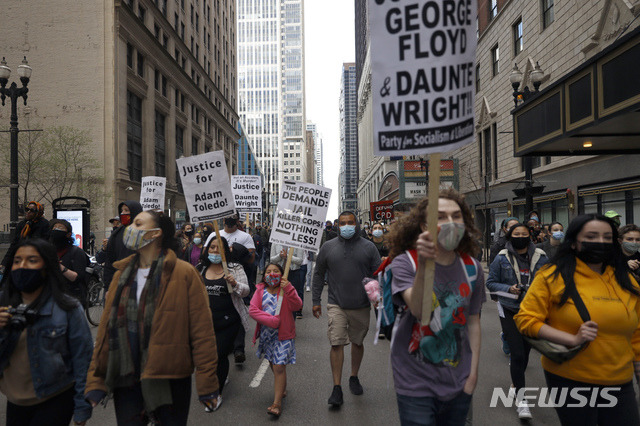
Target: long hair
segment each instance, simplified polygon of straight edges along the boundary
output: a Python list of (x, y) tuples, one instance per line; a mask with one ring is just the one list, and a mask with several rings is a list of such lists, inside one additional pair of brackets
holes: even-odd
[[(208, 257), (209, 253), (209, 249), (213, 241), (217, 240), (217, 236), (214, 232), (212, 239), (203, 247), (200, 257), (200, 262), (204, 271), (212, 264)], [(220, 239), (225, 256), (226, 261), (227, 259), (227, 264), (232, 264), (229, 261), (231, 254), (229, 247), (228, 242), (226, 238), (221, 236)], [(220, 253), (220, 246), (217, 247)]]
[(175, 233), (175, 227), (174, 223), (163, 211), (157, 210), (148, 210), (145, 212), (151, 215), (156, 227), (161, 229), (162, 233), (161, 247), (163, 252), (170, 249), (177, 253), (179, 249), (179, 245), (174, 235)]
[(560, 301), (560, 307), (564, 304), (575, 288), (574, 276), (576, 267), (576, 252), (577, 236), (588, 222), (596, 220), (607, 223), (612, 229), (613, 256), (608, 264), (613, 267), (616, 279), (619, 285), (624, 289), (637, 296), (640, 296), (640, 292), (638, 288), (632, 284), (630, 279), (627, 265), (621, 250), (620, 242), (618, 240), (618, 233), (616, 225), (611, 219), (599, 214), (587, 214), (580, 215), (571, 221), (565, 233), (565, 238), (558, 248), (557, 252), (545, 267), (555, 267), (553, 274), (554, 279), (561, 275), (565, 285), (565, 289)]
[(13, 283), (10, 270), (16, 253), (22, 247), (33, 247), (39, 254), (42, 258), (44, 262), (43, 272), (44, 276), (43, 285), (43, 292), (31, 305), (39, 308), (46, 300), (49, 294), (53, 297), (55, 303), (62, 309), (68, 312), (77, 306), (77, 302), (71, 297), (65, 294), (65, 289), (67, 282), (62, 274), (56, 251), (53, 245), (42, 239), (34, 238), (32, 239), (24, 240), (19, 243), (8, 264), (9, 266), (5, 274), (1, 283), (0, 306), (17, 306), (22, 303), (22, 299), (20, 291), (16, 289)]
[[(391, 225), (391, 230), (387, 238), (387, 243), (391, 249), (389, 255), (392, 259), (406, 250), (414, 249), (418, 235), (422, 233), (421, 225), (427, 223), (427, 214), (428, 198), (424, 198), (413, 207), (408, 214), (404, 215), (396, 222)], [(481, 251), (478, 242), (480, 234), (474, 223), (471, 212), (462, 195), (453, 189), (440, 190), (439, 198), (447, 199), (455, 201), (461, 209), (466, 232), (456, 250), (457, 252), (475, 256)]]

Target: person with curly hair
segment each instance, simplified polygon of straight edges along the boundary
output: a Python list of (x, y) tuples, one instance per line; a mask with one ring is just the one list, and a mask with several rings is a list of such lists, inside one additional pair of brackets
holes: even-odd
[[(452, 189), (440, 191), (438, 202), (438, 217), (430, 220), (437, 220), (439, 231), (436, 238), (427, 231), (427, 199), (420, 201), (411, 211), (392, 226), (389, 236), (394, 303), (405, 308), (396, 319), (396, 329), (391, 349), (391, 360), (401, 424), (439, 424), (464, 425), (471, 403), (472, 394), (477, 383), (481, 333), (479, 315), (485, 299), (483, 269), (474, 257), (480, 249), (477, 243), (479, 232), (474, 225), (470, 210), (462, 196)], [(421, 326), (423, 284), (426, 259), (435, 259), (435, 278), (432, 294), (434, 309), (428, 326)]]

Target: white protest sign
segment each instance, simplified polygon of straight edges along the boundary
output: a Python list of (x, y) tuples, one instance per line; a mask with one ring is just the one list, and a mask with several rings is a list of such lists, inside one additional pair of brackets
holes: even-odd
[(261, 181), (261, 176), (249, 175), (233, 175), (231, 178), (231, 188), (234, 198), (236, 210), (240, 213), (260, 213), (262, 206)]
[(369, 0), (370, 14), (373, 110), (374, 132), (374, 153), (379, 156), (416, 155), (453, 150), (473, 141), (474, 135), (475, 69), (476, 35), (475, 24), (477, 0), (438, 1), (420, 0), (405, 0), (401, 2), (389, 0)]
[(140, 203), (143, 210), (164, 210), (164, 205), (166, 186), (166, 177), (147, 176), (142, 178), (141, 183)]
[(180, 176), (191, 221), (196, 222), (209, 221), (229, 216), (234, 213), (234, 204), (224, 155), (224, 151), (215, 151), (199, 155), (177, 159), (176, 162)]
[(331, 194), (331, 189), (312, 184), (285, 180), (282, 185), (281, 193), (274, 219), (269, 241), (284, 246), (298, 248), (315, 252), (319, 250)]

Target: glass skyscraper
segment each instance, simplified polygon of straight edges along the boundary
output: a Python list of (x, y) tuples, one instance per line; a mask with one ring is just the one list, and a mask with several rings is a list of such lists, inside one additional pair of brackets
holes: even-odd
[(358, 171), (358, 146), (357, 123), (356, 117), (357, 109), (356, 74), (356, 68), (355, 63), (344, 63), (342, 69), (340, 103), (340, 153), (339, 204), (341, 211), (348, 210), (356, 212), (357, 206), (357, 194), (359, 174)]

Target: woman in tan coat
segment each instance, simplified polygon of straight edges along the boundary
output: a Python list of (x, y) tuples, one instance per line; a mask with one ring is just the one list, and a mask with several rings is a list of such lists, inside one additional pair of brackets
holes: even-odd
[(218, 393), (216, 342), (206, 291), (199, 275), (193, 266), (177, 258), (174, 251), (173, 222), (160, 212), (148, 211), (139, 214), (124, 232), (123, 241), (135, 254), (114, 264), (117, 270), (109, 289), (104, 312), (99, 327), (91, 365), (88, 373), (85, 397), (95, 406), (109, 393), (113, 393), (117, 424), (146, 425), (150, 418), (164, 424), (187, 424), (191, 393), (191, 375), (196, 368), (196, 386), (200, 402), (209, 410), (217, 409)]

